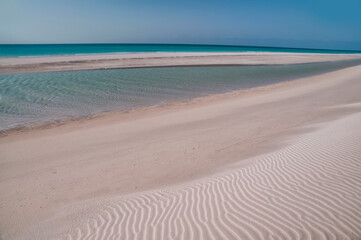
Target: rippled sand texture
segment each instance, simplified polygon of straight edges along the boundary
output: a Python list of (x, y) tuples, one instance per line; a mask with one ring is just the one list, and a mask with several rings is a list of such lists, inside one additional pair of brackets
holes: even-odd
[(254, 164), (245, 168), (230, 167), (228, 171), (219, 175), (181, 186), (109, 199), (93, 209), (83, 225), (73, 228), (71, 232), (60, 237), (66, 239), (231, 239), (361, 239), (361, 129), (359, 125), (361, 121), (361, 112), (323, 126), (318, 131), (301, 136), (296, 142), (279, 151), (256, 158)]

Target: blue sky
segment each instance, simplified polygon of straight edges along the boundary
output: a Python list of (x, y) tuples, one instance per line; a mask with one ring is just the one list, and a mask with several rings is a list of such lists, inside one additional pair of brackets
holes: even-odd
[(279, 0), (210, 0), (204, 1), (186, 0), (51, 0), (0, 0), (0, 43), (184, 43), (253, 45), (316, 48), (352, 49), (361, 50), (361, 0), (345, 0), (341, 1), (329, 0), (304, 0), (300, 1), (292, 0), (287, 1)]

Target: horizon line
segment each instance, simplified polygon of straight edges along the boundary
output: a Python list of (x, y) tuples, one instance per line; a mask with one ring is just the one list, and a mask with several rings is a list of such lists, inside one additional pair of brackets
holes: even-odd
[(264, 46), (250, 45), (218, 44), (212, 44), (190, 43), (123, 43), (119, 42), (103, 43), (93, 43), (89, 42), (87, 43), (0, 43), (0, 45), (107, 45), (105, 44), (114, 45), (122, 44), (127, 45), (179, 45), (200, 46), (209, 46), (230, 47), (240, 47), (261, 48), (268, 48), (289, 49), (310, 50), (336, 51), (358, 52), (360, 52), (361, 54), (361, 50), (354, 50), (356, 49), (349, 50), (341, 49), (319, 48), (295, 47), (288, 47), (284, 46), (280, 47), (274, 46)]

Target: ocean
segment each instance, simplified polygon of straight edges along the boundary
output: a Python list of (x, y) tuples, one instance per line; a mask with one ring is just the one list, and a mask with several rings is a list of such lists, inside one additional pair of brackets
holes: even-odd
[(290, 52), (313, 53), (361, 53), (361, 51), (330, 50), (314, 49), (287, 48), (265, 47), (236, 46), (220, 45), (201, 45), (179, 44), (24, 44), (0, 44), (0, 57), (23, 57), (36, 56), (59, 55), (91, 54), (108, 53), (122, 53), (157, 52), (225, 52), (229, 51), (238, 52)]
[(225, 92), (262, 86), (323, 73), (361, 64), (361, 60), (347, 60), (349, 61), (272, 66), (225, 66), (203, 67), (171, 67), (78, 71), (16, 74), (0, 74), (0, 130), (4, 130), (36, 124), (76, 118), (113, 111), (120, 111), (190, 99)]

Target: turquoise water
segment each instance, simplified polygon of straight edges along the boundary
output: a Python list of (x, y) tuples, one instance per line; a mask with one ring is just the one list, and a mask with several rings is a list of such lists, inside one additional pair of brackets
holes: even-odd
[(108, 53), (142, 52), (222, 52), (226, 51), (245, 52), (249, 51), (266, 52), (292, 52), (315, 53), (361, 53), (361, 51), (326, 50), (316, 49), (279, 48), (265, 47), (234, 46), (208, 45), (196, 45), (174, 44), (36, 44), (24, 45), (20, 44), (18, 45), (0, 44), (0, 57), (38, 56), (49, 55), (64, 55), (85, 54)]
[(181, 101), (212, 94), (261, 86), (308, 76), (361, 64), (361, 60), (350, 60), (352, 61), (276, 66), (239, 66), (205, 67), (174, 67), (104, 70), (16, 74), (6, 74), (0, 75), (0, 130), (4, 130), (39, 123), (43, 123), (74, 118), (111, 111), (118, 111), (177, 101)]

